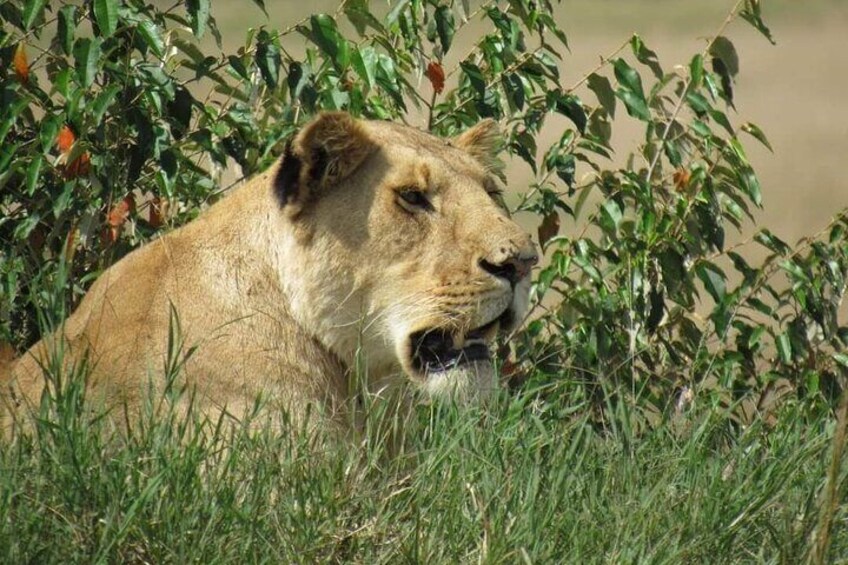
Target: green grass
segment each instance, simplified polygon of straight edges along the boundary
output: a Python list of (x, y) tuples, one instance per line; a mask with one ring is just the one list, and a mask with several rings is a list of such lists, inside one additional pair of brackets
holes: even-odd
[[(773, 428), (758, 422), (741, 430), (719, 409), (698, 410), (636, 437), (622, 426), (604, 431), (579, 410), (544, 401), (532, 393), (503, 398), (487, 410), (421, 406), (396, 453), (388, 455), (375, 425), (359, 439), (337, 441), (308, 434), (290, 434), (270, 425), (241, 429), (202, 424), (197, 418), (147, 412), (129, 435), (110, 431), (109, 419), (95, 419), (79, 409), (80, 397), (72, 391), (42, 406), (43, 422), (13, 443), (0, 443), (0, 563), (186, 562), (323, 562), (327, 561), (441, 563), (471, 562), (584, 563), (801, 562), (818, 518), (818, 494), (826, 483), (833, 419), (813, 417), (793, 405), (784, 409)], [(830, 557), (848, 558), (845, 506), (835, 514)]]

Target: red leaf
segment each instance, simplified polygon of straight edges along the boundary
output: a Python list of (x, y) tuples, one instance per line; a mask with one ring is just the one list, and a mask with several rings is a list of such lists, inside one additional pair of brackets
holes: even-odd
[(20, 82), (27, 83), (29, 79), (29, 66), (25, 49), (24, 43), (20, 42), (16, 48), (13, 57), (13, 65), (15, 73)]
[(430, 62), (425, 72), (425, 74), (430, 81), (436, 94), (440, 94), (444, 90), (445, 80), (445, 73), (443, 67), (438, 63), (434, 62)]

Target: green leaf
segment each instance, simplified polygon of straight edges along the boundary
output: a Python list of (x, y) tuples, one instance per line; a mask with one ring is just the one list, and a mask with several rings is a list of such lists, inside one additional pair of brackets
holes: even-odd
[(269, 17), (265, 4), (264, 0), (252, 0), (254, 4), (255, 4), (261, 9), (264, 14), (266, 18)]
[(739, 71), (739, 58), (734, 45), (730, 40), (723, 36), (717, 36), (713, 41), (708, 52), (712, 57), (721, 61), (729, 77), (735, 77)]
[(366, 46), (354, 50), (352, 60), (352, 64), (357, 73), (369, 88), (373, 88), (376, 83), (376, 71), (379, 60), (378, 54), (374, 48), (370, 46)]
[(758, 207), (762, 207), (762, 200), (761, 189), (759, 181), (754, 170), (749, 167), (743, 167), (737, 174), (739, 181), (746, 193), (750, 197), (752, 202)]
[(747, 133), (755, 138), (773, 153), (774, 152), (772, 147), (764, 133), (759, 127), (752, 123), (748, 122), (749, 123), (745, 123), (741, 126), (741, 130)]
[(93, 38), (81, 38), (76, 40), (73, 51), (74, 53), (75, 67), (78, 83), (84, 88), (90, 87), (93, 82), (98, 70), (97, 64), (100, 59), (102, 40), (98, 37)]
[(28, 32), (37, 19), (41, 18), (43, 13), (44, 8), (48, 0), (28, 0), (23, 10), (22, 19), (23, 26)]
[(630, 43), (632, 51), (639, 62), (649, 67), (657, 79), (661, 79), (664, 74), (659, 62), (657, 54), (646, 46), (640, 36), (634, 34), (631, 39)]
[(748, 337), (747, 344), (748, 349), (753, 348), (758, 345), (760, 340), (762, 336), (766, 331), (767, 327), (760, 325), (762, 326), (757, 326), (753, 329)]
[(714, 121), (720, 125), (731, 135), (735, 135), (735, 132), (732, 126), (725, 113), (718, 110), (714, 108), (710, 108), (708, 112), (710, 116)]
[(623, 101), (628, 112), (631, 116), (647, 122), (651, 120), (651, 115), (644, 98), (639, 96), (631, 91), (620, 87), (616, 91), (616, 96)]
[(765, 24), (761, 16), (761, 11), (760, 0), (745, 0), (746, 8), (739, 13), (741, 17), (748, 22), (774, 45), (777, 44), (773, 38), (770, 30)]
[(46, 115), (42, 122), (39, 135), (42, 147), (42, 152), (46, 154), (50, 152), (56, 142), (57, 135), (63, 120), (61, 115)]
[(645, 99), (644, 91), (640, 75), (627, 62), (620, 58), (613, 61), (615, 75), (620, 85), (634, 93), (643, 100)]
[(265, 30), (261, 30), (257, 36), (256, 63), (265, 82), (269, 88), (273, 89), (277, 87), (279, 80), (279, 70), (281, 63), (281, 57), (279, 49), (273, 41), (269, 33)]
[(398, 0), (394, 5), (387, 15), (386, 20), (387, 24), (391, 26), (391, 25), (395, 24), (409, 5), (412, 0)]
[(833, 359), (839, 364), (846, 368), (848, 368), (848, 355), (840, 353), (836, 353), (833, 355)]
[(587, 118), (586, 114), (580, 99), (576, 96), (564, 93), (557, 90), (550, 90), (547, 95), (548, 106), (553, 108), (559, 113), (569, 118), (577, 127), (581, 134), (585, 133)]
[(52, 212), (54, 218), (59, 218), (62, 213), (68, 209), (71, 203), (71, 197), (73, 196), (75, 184), (72, 180), (64, 183), (62, 192), (60, 193), (58, 197), (54, 198), (52, 202)]
[(76, 6), (69, 5), (61, 8), (58, 13), (57, 40), (65, 55), (70, 55), (72, 52), (75, 34), (76, 24)]
[(613, 236), (617, 233), (619, 225), (623, 218), (622, 211), (618, 203), (615, 200), (611, 199), (603, 203), (601, 207), (599, 223), (602, 229), (608, 234)]
[(194, 69), (198, 66), (202, 65), (207, 56), (193, 43), (180, 38), (179, 36), (172, 36), (172, 45), (184, 54), (188, 56), (193, 66), (188, 67)]
[(705, 138), (709, 138), (714, 134), (707, 124), (700, 120), (694, 119), (690, 124), (691, 129), (701, 136)]
[(178, 140), (182, 138), (189, 129), (191, 123), (192, 113), (195, 101), (188, 89), (182, 86), (178, 86), (175, 90), (174, 98), (167, 105), (168, 116), (171, 118), (171, 128), (174, 138)]
[(525, 103), (525, 93), (524, 84), (517, 73), (501, 74), (501, 83), (506, 93), (509, 100), (512, 104), (514, 109), (519, 110), (523, 110)]
[(717, 304), (721, 304), (726, 294), (726, 277), (724, 273), (720, 268), (713, 264), (708, 262), (700, 262), (696, 268), (696, 273), (698, 277), (702, 282), (706, 290)]
[(703, 56), (697, 53), (692, 59), (690, 63), (690, 75), (692, 87), (699, 88), (703, 80)]
[(692, 91), (688, 91), (685, 97), (686, 101), (692, 110), (700, 117), (702, 117), (706, 114), (708, 114), (712, 107), (708, 99), (703, 95), (697, 92)]
[(311, 26), (311, 33), (309, 37), (330, 60), (337, 69), (341, 70), (347, 67), (350, 62), (350, 53), (347, 40), (339, 33), (334, 19), (326, 14), (318, 14), (312, 16), (310, 20)]
[(520, 157), (530, 166), (535, 176), (537, 172), (536, 158), (537, 146), (536, 141), (534, 136), (525, 130), (515, 133), (509, 147), (510, 152), (516, 154)]
[(291, 99), (293, 100), (299, 97), (301, 92), (304, 87), (306, 82), (304, 79), (306, 75), (302, 64), (298, 62), (292, 62), (289, 66), (289, 68), (286, 80), (290, 93)]
[(573, 187), (576, 168), (575, 165), (576, 165), (574, 156), (569, 154), (556, 154), (554, 158), (548, 163), (549, 168), (555, 169), (558, 177), (570, 187)]
[(443, 51), (443, 53), (447, 53), (451, 46), (455, 31), (455, 22), (452, 10), (447, 6), (442, 5), (436, 9), (435, 16), (436, 28)]
[(588, 87), (596, 96), (599, 102), (611, 118), (615, 118), (616, 99), (609, 79), (593, 72), (588, 78)]
[(41, 213), (38, 211), (34, 211), (33, 213), (22, 220), (15, 229), (14, 234), (14, 238), (19, 241), (25, 240), (41, 220)]
[(481, 96), (485, 95), (486, 87), (486, 82), (483, 74), (481, 70), (478, 66), (470, 62), (464, 61), (460, 63), (460, 67), (465, 75), (467, 76), (472, 86), (475, 90)]
[(399, 83), (399, 79), (394, 60), (390, 56), (380, 53), (379, 56), (379, 62), (377, 68), (377, 82), (389, 95), (396, 106), (401, 110), (406, 111), (404, 99)]
[(381, 33), (386, 33), (382, 25), (369, 10), (368, 0), (348, 0), (344, 5), (344, 13), (348, 19), (355, 28), (360, 36), (364, 35), (367, 28), (369, 27)]
[(91, 106), (91, 115), (95, 123), (100, 123), (105, 113), (114, 101), (116, 95), (123, 89), (123, 85), (119, 83), (113, 83), (103, 90), (95, 99)]
[(791, 253), (791, 248), (784, 242), (767, 229), (763, 229), (753, 236), (756, 241), (770, 250), (780, 255), (785, 255)]
[(235, 55), (229, 55), (227, 59), (230, 66), (236, 75), (240, 78), (244, 80), (250, 80), (250, 74), (247, 68), (241, 58)]
[(644, 121), (651, 121), (651, 115), (645, 97), (640, 75), (622, 59), (620, 58), (613, 61), (615, 75), (619, 83), (619, 88), (616, 89), (616, 96), (623, 101), (628, 112), (628, 114)]
[(102, 37), (109, 37), (115, 33), (118, 21), (118, 4), (117, 0), (94, 0), (93, 5), (93, 9), (96, 22)]
[(786, 333), (782, 333), (776, 337), (775, 344), (781, 361), (785, 364), (791, 363), (792, 359), (792, 351), (789, 337)]
[(779, 265), (782, 269), (786, 271), (793, 277), (796, 282), (807, 284), (811, 283), (810, 279), (806, 272), (801, 267), (791, 260), (781, 261)]
[(161, 36), (158, 26), (151, 20), (144, 18), (137, 23), (137, 29), (146, 44), (157, 57), (163, 58), (165, 54), (165, 43)]
[[(544, 51), (539, 51), (534, 54), (533, 59), (537, 61), (545, 75), (552, 80), (559, 80), (559, 67), (555, 59), (548, 53)], [(532, 62), (527, 62), (528, 67)]]
[(198, 38), (202, 38), (206, 30), (209, 21), (210, 13), (210, 0), (186, 0), (186, 4), (193, 34)]
[(600, 286), (603, 285), (603, 278), (599, 270), (583, 256), (575, 255), (572, 259), (575, 264), (595, 283)]
[(33, 196), (38, 185), (41, 168), (44, 160), (42, 155), (37, 154), (32, 157), (34, 158), (27, 169), (26, 176), (26, 191), (28, 196)]

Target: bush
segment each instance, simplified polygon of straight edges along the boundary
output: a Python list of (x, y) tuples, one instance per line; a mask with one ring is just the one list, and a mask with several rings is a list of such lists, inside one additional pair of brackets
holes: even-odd
[[(836, 321), (848, 274), (848, 224), (844, 211), (818, 235), (791, 247), (763, 228), (753, 238), (771, 253), (758, 267), (724, 243), (726, 228), (741, 229), (762, 203), (759, 183), (743, 148), (751, 139), (769, 146), (763, 131), (730, 115), (739, 58), (724, 30), (733, 19), (745, 19), (771, 41), (758, 0), (741, 0), (708, 44), (685, 65), (669, 69), (637, 35), (574, 85), (563, 86), (558, 66), (568, 38), (557, 25), (550, 0), (469, 3), (431, 0), (399, 0), (378, 13), (364, 0), (347, 0), (334, 15), (317, 14), (285, 30), (251, 29), (243, 47), (227, 55), (198, 41), (208, 33), (220, 40), (208, 0), (186, 0), (165, 10), (138, 0), (94, 0), (78, 4), (49, 0), (0, 3), (0, 187), (1, 258), (0, 338), (24, 348), (38, 338), (37, 312), (47, 304), (45, 289), (61, 264), (68, 269), (67, 300), (73, 305), (100, 271), (162, 230), (185, 223), (226, 189), (221, 171), (236, 163), (242, 179), (269, 165), (298, 126), (320, 110), (342, 109), (367, 118), (400, 120), (421, 113), (433, 132), (449, 136), (487, 116), (502, 122), (511, 166), (528, 166), (535, 180), (513, 208), (539, 216), (539, 241), (548, 259), (534, 286), (534, 299), (550, 307), (512, 339), (527, 379), (554, 385), (548, 394), (571, 403), (587, 402), (598, 411), (635, 404), (642, 415), (666, 414), (706, 387), (715, 401), (762, 400), (779, 382), (788, 381), (802, 397), (832, 402), (842, 387), (848, 329)], [(625, 113), (644, 124), (644, 140), (621, 168), (610, 164), (612, 124)], [(308, 47), (304, 58), (295, 58), (281, 46), (281, 36), (302, 34)], [(561, 130), (551, 147), (539, 146), (544, 125)], [(559, 234), (561, 216), (579, 225), (578, 236)], [(486, 32), (471, 42), (468, 21), (483, 20)], [(458, 44), (474, 45), (467, 53), (456, 53)], [(592, 102), (581, 99), (576, 92), (591, 92)]]

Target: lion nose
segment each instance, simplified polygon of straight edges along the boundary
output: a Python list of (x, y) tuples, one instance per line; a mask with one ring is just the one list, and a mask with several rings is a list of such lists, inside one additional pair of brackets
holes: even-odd
[(539, 258), (535, 250), (527, 250), (508, 254), (504, 253), (492, 260), (484, 259), (479, 260), (480, 267), (485, 271), (497, 277), (505, 279), (513, 286), (523, 279), (528, 276), (533, 266), (538, 263)]

